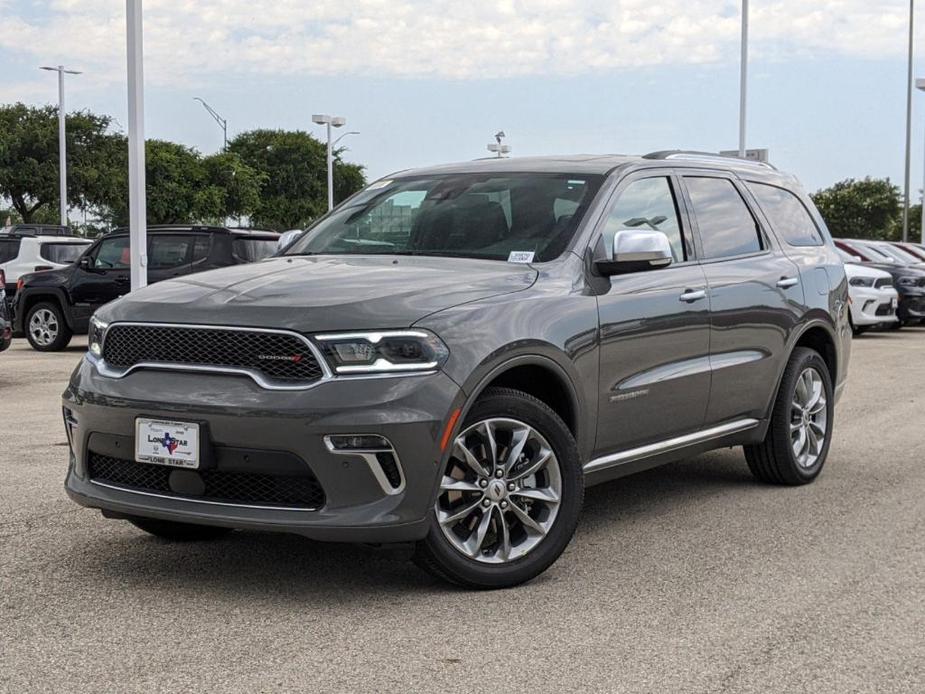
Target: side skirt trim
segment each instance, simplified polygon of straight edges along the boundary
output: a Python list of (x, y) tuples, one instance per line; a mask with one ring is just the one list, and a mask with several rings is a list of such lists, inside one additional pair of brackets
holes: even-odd
[(597, 458), (584, 465), (583, 469), (586, 474), (683, 448), (692, 445), (719, 438), (756, 427), (759, 423), (758, 419), (746, 418), (700, 431)]

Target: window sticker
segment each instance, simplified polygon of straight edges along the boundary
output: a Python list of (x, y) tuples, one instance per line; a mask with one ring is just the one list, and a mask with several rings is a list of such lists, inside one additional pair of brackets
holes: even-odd
[(515, 263), (530, 263), (534, 261), (535, 251), (511, 251), (508, 258), (508, 262)]

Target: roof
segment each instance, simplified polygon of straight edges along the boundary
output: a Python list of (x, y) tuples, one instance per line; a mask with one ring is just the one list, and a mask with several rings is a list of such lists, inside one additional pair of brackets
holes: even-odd
[(601, 154), (555, 155), (545, 156), (504, 158), (490, 157), (476, 160), (394, 172), (391, 177), (399, 177), (461, 173), (489, 173), (493, 172), (522, 173), (608, 174), (619, 168), (632, 166), (647, 167), (669, 165), (674, 168), (712, 168), (732, 171), (753, 177), (782, 180), (793, 178), (789, 175), (781, 172), (768, 164), (710, 153), (675, 150), (666, 150), (643, 155)]

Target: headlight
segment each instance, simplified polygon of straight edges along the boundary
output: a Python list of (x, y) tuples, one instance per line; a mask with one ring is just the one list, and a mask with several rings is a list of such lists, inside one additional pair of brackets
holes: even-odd
[(908, 277), (900, 277), (897, 282), (898, 285), (903, 286), (915, 286), (917, 283), (917, 278), (906, 276)]
[(849, 282), (851, 286), (860, 287), (874, 287), (874, 278), (855, 277), (851, 278)]
[(325, 355), (337, 375), (412, 372), (433, 370), (443, 365), (449, 355), (448, 349), (438, 337), (425, 330), (403, 330), (399, 331), (376, 331), (320, 335), (315, 337), (321, 344)]
[(108, 324), (93, 316), (91, 317), (88, 335), (88, 346), (90, 353), (97, 357), (102, 357), (102, 347), (104, 334)]

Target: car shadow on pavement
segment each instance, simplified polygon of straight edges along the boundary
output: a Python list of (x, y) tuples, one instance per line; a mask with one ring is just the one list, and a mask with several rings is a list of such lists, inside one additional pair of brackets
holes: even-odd
[[(99, 520), (93, 525), (94, 533), (73, 547), (85, 571), (110, 584), (112, 590), (175, 590), (184, 594), (197, 593), (235, 601), (249, 597), (304, 604), (342, 605), (366, 597), (453, 591), (457, 590), (416, 569), (409, 561), (412, 547), (378, 549), (364, 546), (315, 542), (299, 536), (239, 530), (221, 541), (173, 543), (148, 536), (125, 522)], [(621, 526), (631, 518), (634, 523), (675, 511), (723, 492), (748, 486), (763, 487), (752, 480), (741, 453), (714, 452), (587, 489), (584, 510), (579, 524), (578, 539), (593, 541), (594, 535), (619, 533)], [(531, 583), (538, 587), (551, 578), (548, 572)]]

